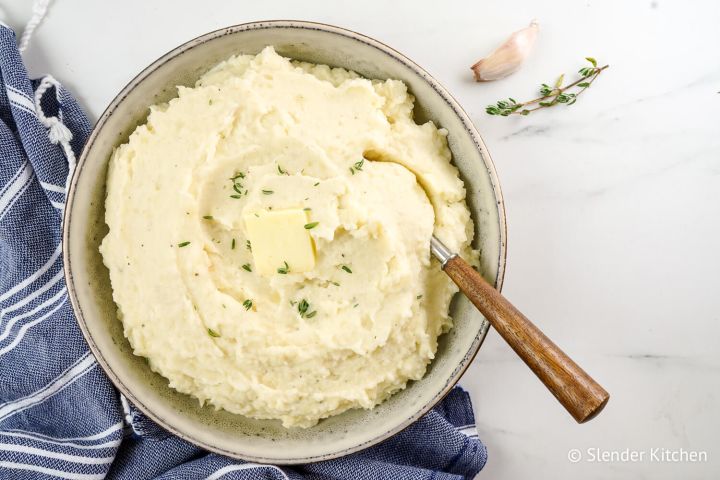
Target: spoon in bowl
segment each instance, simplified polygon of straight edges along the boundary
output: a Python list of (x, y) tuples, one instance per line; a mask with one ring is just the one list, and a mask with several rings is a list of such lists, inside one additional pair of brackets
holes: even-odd
[(443, 270), (521, 358), (525, 362), (578, 423), (583, 423), (595, 417), (605, 406), (609, 399), (609, 393), (571, 359), (465, 261), (433, 236), (431, 240), (431, 252), (440, 262)]

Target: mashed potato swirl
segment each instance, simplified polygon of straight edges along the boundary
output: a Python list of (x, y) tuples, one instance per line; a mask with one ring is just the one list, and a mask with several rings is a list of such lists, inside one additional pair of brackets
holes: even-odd
[[(193, 88), (178, 87), (178, 97), (165, 104), (152, 106), (149, 117), (112, 156), (107, 179), (106, 221), (110, 230), (101, 247), (125, 333), (136, 354), (147, 358), (152, 369), (168, 379), (171, 387), (222, 409), (260, 419), (279, 419), (287, 427), (306, 427), (351, 408), (372, 408), (412, 380), (421, 378), (435, 353), (438, 335), (450, 328), (449, 303), (456, 289), (430, 258), (429, 243), (433, 231), (450, 247), (469, 257), (473, 226), (465, 203), (465, 188), (450, 160), (445, 131), (429, 122), (419, 126), (412, 120), (413, 98), (400, 80), (370, 81), (346, 70), (289, 61), (269, 47), (256, 56), (235, 56), (208, 71)], [(243, 218), (248, 212), (278, 210), (302, 207), (316, 225), (309, 232), (316, 248), (316, 266), (310, 271), (261, 276), (255, 270)], [(298, 309), (305, 302), (310, 316)]]

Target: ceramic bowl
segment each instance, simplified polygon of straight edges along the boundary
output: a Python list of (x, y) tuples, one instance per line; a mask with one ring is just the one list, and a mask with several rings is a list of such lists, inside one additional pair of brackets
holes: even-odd
[(451, 389), (474, 358), (486, 334), (488, 323), (463, 296), (456, 296), (450, 309), (456, 326), (440, 338), (437, 354), (423, 379), (412, 383), (373, 410), (352, 410), (324, 420), (311, 429), (285, 429), (276, 421), (259, 421), (198, 404), (197, 400), (171, 389), (164, 378), (151, 371), (145, 358), (134, 356), (117, 317), (108, 274), (97, 248), (108, 230), (104, 220), (105, 179), (109, 157), (116, 146), (125, 142), (132, 131), (147, 118), (148, 106), (174, 98), (177, 85), (191, 86), (207, 69), (235, 54), (255, 54), (268, 45), (273, 45), (279, 54), (296, 59), (350, 69), (368, 78), (392, 78), (404, 81), (416, 98), (415, 117), (418, 122), (432, 121), (449, 131), (449, 146), (466, 186), (468, 202), (476, 226), (474, 247), (481, 251), (481, 270), (489, 281), (500, 288), (504, 272), (506, 227), (501, 193), (492, 161), (479, 135), (467, 115), (445, 89), (423, 69), (398, 52), (369, 37), (333, 26), (300, 21), (269, 21), (239, 25), (208, 33), (177, 47), (146, 68), (121, 91), (99, 119), (81, 155), (69, 191), (64, 222), (64, 260), (67, 284), (76, 316), (92, 352), (113, 383), (138, 408), (170, 432), (211, 451), (251, 461), (286, 464), (303, 463), (329, 459), (355, 452), (388, 438), (421, 417)]

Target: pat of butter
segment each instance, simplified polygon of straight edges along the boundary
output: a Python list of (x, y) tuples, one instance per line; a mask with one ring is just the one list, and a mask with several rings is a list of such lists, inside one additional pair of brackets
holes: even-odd
[(263, 276), (277, 274), (279, 269), (283, 269), (287, 263), (287, 270), (292, 273), (308, 271), (315, 267), (315, 251), (313, 241), (309, 231), (305, 226), (308, 222), (307, 212), (299, 208), (273, 211), (263, 210), (244, 214), (244, 220), (247, 236), (251, 243), (252, 252), (255, 270)]

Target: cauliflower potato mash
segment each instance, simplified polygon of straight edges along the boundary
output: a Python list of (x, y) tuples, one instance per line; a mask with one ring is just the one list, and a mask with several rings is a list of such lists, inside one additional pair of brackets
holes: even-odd
[(323, 418), (354, 408), (372, 408), (413, 380), (421, 379), (436, 351), (438, 336), (451, 327), (448, 308), (456, 288), (430, 257), (429, 243), (433, 231), (451, 248), (471, 258), (472, 222), (465, 201), (465, 189), (453, 164), (444, 131), (430, 122), (418, 126), (412, 116), (414, 99), (400, 80), (367, 80), (348, 70), (291, 61), (267, 47), (260, 54), (233, 56), (203, 75), (193, 88), (179, 86), (177, 99), (151, 107), (148, 119), (112, 155), (107, 180), (106, 221), (110, 229), (101, 246), (124, 331), (136, 354), (147, 358), (152, 369), (168, 379), (171, 387), (228, 411), (260, 419), (279, 419), (287, 427), (310, 427)]

